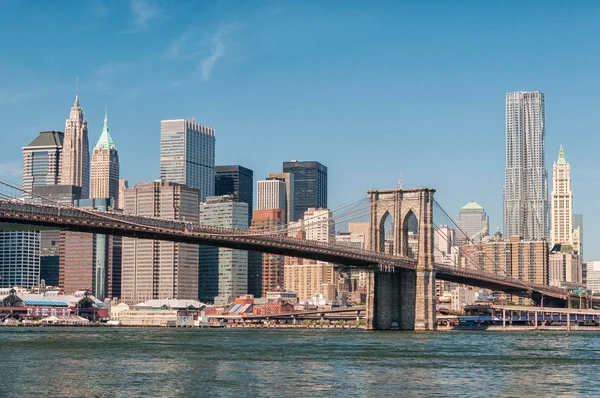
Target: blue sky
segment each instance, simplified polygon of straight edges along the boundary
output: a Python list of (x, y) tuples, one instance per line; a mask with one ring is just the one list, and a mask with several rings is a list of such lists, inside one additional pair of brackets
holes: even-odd
[(405, 2), (301, 1), (66, 1), (56, 2), (0, 0), (0, 117), (4, 130), (0, 156), (0, 176), (20, 182), (22, 149), (42, 130), (62, 130), (75, 96), (75, 79), (79, 75), (79, 94), (89, 128), (90, 146), (95, 144), (101, 132), (104, 109), (108, 105), (110, 129), (120, 154), (122, 177), (133, 183), (155, 179), (159, 173), (160, 119), (192, 118), (217, 130), (217, 164), (240, 164), (255, 170), (255, 180), (280, 169), (283, 160), (319, 160), (329, 167), (329, 201), (332, 208), (362, 196), (367, 189), (394, 187), (402, 173), (404, 186), (434, 186), (438, 200), (452, 216), (469, 200), (476, 200), (488, 211), (493, 230), (502, 224), (502, 195), (505, 161), (504, 100), (507, 91), (538, 90), (546, 94), (547, 165), (550, 171), (561, 143), (571, 164), (575, 211), (584, 213), (586, 260), (600, 258), (597, 199), (600, 195), (598, 154), (600, 123), (600, 50), (600, 2), (590, 1), (409, 1)]

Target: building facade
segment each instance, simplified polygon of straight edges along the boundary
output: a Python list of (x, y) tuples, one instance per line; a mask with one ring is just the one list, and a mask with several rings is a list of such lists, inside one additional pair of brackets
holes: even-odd
[(201, 201), (205, 201), (206, 197), (214, 196), (215, 182), (215, 129), (190, 121), (181, 119), (179, 120), (161, 120), (160, 176), (162, 180), (186, 185), (199, 191)]
[[(86, 290), (100, 299), (121, 297), (121, 259), (122, 237), (99, 234), (84, 233), (69, 231), (60, 231), (59, 285), (68, 295), (79, 291)], [(112, 209), (111, 199), (85, 199), (79, 201), (78, 207), (105, 211)]]
[(103, 130), (97, 143), (92, 152), (91, 177), (91, 198), (112, 198), (114, 208), (119, 208), (119, 162), (118, 151), (109, 132), (107, 112), (105, 115)]
[(253, 199), (253, 171), (247, 168), (237, 165), (228, 165), (224, 166), (215, 166), (215, 196), (231, 195), (234, 201), (248, 204), (249, 213), (248, 226), (251, 222), (252, 210), (254, 206)]
[(527, 282), (545, 285), (549, 284), (548, 268), (549, 264), (549, 251), (546, 241), (541, 240), (533, 241), (525, 241), (514, 235), (509, 240), (491, 239), (479, 244), (470, 244), (464, 245), (462, 262), (466, 268), (479, 270), (490, 273), (509, 276)]
[(506, 163), (504, 193), (504, 237), (520, 236), (526, 241), (543, 239), (548, 240), (549, 234), (548, 172), (545, 166), (545, 103), (544, 94), (540, 92), (515, 92), (506, 94)]
[(488, 234), (489, 226), (489, 218), (484, 209), (484, 208), (474, 201), (471, 201), (461, 208), (456, 218), (457, 229), (455, 237), (456, 244), (459, 246), (463, 245), (468, 241), (475, 243), (480, 243), (483, 237)]
[(551, 246), (558, 244), (572, 244), (572, 235), (573, 225), (572, 221), (573, 199), (571, 188), (570, 169), (570, 164), (566, 161), (562, 145), (559, 151), (558, 159), (553, 166), (553, 188), (551, 196), (551, 239), (550, 237)]
[(22, 147), (23, 155), (23, 167), (22, 188), (24, 191), (23, 198), (27, 200), (32, 198), (33, 187), (42, 186), (55, 185), (60, 183), (60, 178), (62, 151), (63, 147), (64, 133), (57, 131), (42, 131), (28, 146)]
[(574, 235), (573, 243), (574, 249), (578, 251), (583, 262), (584, 260), (584, 252), (583, 248), (584, 238), (584, 229), (583, 214), (573, 214), (572, 217), (573, 234), (577, 236), (577, 240)]
[(566, 244), (557, 244), (551, 249), (549, 257), (549, 284), (567, 289), (578, 289), (585, 288), (583, 281), (582, 262), (579, 254), (573, 250), (573, 246)]
[(24, 288), (31, 288), (39, 283), (40, 273), (40, 233), (37, 231), (0, 231), (0, 288), (7, 288), (16, 286)]
[(285, 215), (286, 217), (286, 223), (294, 221), (294, 177), (293, 173), (285, 173), (270, 173), (266, 180), (279, 180), (284, 182), (286, 191), (286, 208), (287, 210)]
[[(123, 238), (122, 283), (122, 297), (125, 302), (135, 304), (146, 300), (174, 298), (183, 299), (198, 299), (198, 246), (191, 244), (132, 238)], [(127, 214), (197, 223), (199, 219), (198, 205), (199, 201), (199, 191), (177, 183), (156, 181), (140, 183), (125, 191), (124, 213)]]
[(90, 186), (90, 161), (89, 146), (87, 124), (77, 95), (75, 101), (70, 113), (70, 117), (66, 120), (63, 145), (61, 168), (61, 185), (74, 185), (82, 188), (82, 198), (88, 198)]
[[(251, 281), (250, 275), (255, 272), (258, 276), (256, 284), (258, 285), (255, 295), (257, 297), (266, 297), (267, 292), (274, 292), (275, 290), (284, 286), (284, 272), (285, 256), (281, 255), (266, 253), (260, 253), (260, 264), (253, 265), (259, 270), (251, 270), (249, 265), (249, 285)], [(267, 209), (254, 211), (252, 222), (251, 231), (258, 233), (281, 233), (281, 229), (285, 222), (285, 212), (281, 209)]]
[(257, 182), (257, 210), (282, 209), (285, 215), (287, 212), (286, 187), (284, 182), (276, 179), (270, 180), (262, 180)]
[(304, 212), (310, 208), (327, 208), (327, 199), (328, 195), (327, 190), (327, 167), (316, 161), (296, 161), (283, 162), (283, 172), (293, 174), (293, 183), (294, 187), (293, 200), (293, 219), (288, 221), (296, 221), (303, 217)]
[(118, 192), (118, 196), (120, 199), (119, 203), (117, 203), (119, 209), (123, 209), (124, 207), (124, 203), (125, 191), (129, 188), (128, 184), (128, 180), (124, 179), (119, 179)]
[[(235, 298), (248, 292), (248, 252), (234, 249), (200, 246), (200, 261), (198, 282), (199, 290), (199, 301), (220, 304), (226, 304), (232, 302)], [(206, 202), (200, 203), (200, 224), (212, 226), (244, 230), (248, 229), (248, 204), (239, 202), (234, 202), (232, 196), (223, 196), (219, 197), (207, 197)]]

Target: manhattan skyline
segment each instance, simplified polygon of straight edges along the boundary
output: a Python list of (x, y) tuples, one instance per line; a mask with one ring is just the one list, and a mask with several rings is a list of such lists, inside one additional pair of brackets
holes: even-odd
[[(404, 187), (431, 186), (437, 190), (436, 198), (455, 214), (466, 201), (475, 200), (489, 213), (492, 231), (502, 224), (502, 198), (505, 136), (504, 103), (507, 91), (542, 91), (546, 97), (546, 168), (550, 168), (560, 144), (565, 147), (572, 169), (574, 212), (585, 214), (587, 261), (600, 256), (595, 244), (600, 235), (595, 227), (600, 221), (593, 199), (600, 193), (595, 153), (600, 117), (594, 115), (600, 101), (589, 94), (600, 82), (594, 71), (600, 56), (587, 48), (587, 39), (600, 32), (595, 23), (600, 7), (592, 3), (571, 7), (556, 2), (538, 9), (540, 2), (479, 6), (475, 1), (434, 7), (400, 3), (330, 5), (278, 3), (253, 4), (235, 3), (171, 4), (137, 1), (133, 2), (65, 3), (59, 7), (44, 5), (31, 9), (9, 2), (0, 3), (6, 61), (0, 66), (0, 113), (6, 129), (0, 174), (8, 180), (19, 181), (22, 165), (21, 150), (43, 130), (64, 130), (64, 120), (74, 99), (76, 75), (80, 78), (79, 97), (88, 125), (89, 141), (97, 142), (106, 104), (111, 108), (111, 129), (119, 146), (122, 176), (132, 185), (159, 177), (160, 120), (196, 117), (198, 122), (216, 129), (216, 164), (239, 164), (254, 170), (255, 181), (281, 170), (281, 161), (316, 160), (329, 166), (329, 203), (332, 208), (364, 195), (368, 188), (392, 188), (402, 173)], [(54, 26), (67, 26), (46, 37), (15, 23), (26, 14), (32, 24), (42, 25), (52, 18)], [(527, 43), (516, 39), (526, 34), (537, 38)], [(87, 22), (78, 26), (67, 23), (73, 19)], [(436, 35), (428, 31), (435, 24)]]

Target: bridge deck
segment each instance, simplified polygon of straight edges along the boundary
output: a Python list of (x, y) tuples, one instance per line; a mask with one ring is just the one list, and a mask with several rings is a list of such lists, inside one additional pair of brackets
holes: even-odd
[[(0, 223), (33, 225), (74, 231), (148, 239), (153, 239), (263, 252), (330, 262), (336, 264), (364, 269), (381, 269), (392, 272), (397, 268), (415, 270), (417, 263), (415, 259), (335, 244), (331, 244), (294, 238), (279, 234), (258, 234), (251, 231), (214, 227), (162, 219), (85, 209), (37, 204), (26, 204), (19, 200), (0, 200)], [(544, 295), (565, 300), (569, 293), (562, 289), (532, 284), (507, 276), (492, 274), (480, 271), (434, 264), (437, 278), (529, 297), (533, 294)]]

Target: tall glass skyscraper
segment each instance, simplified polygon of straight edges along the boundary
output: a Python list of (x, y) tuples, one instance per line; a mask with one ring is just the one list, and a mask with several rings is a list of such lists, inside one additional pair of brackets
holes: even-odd
[(283, 173), (293, 173), (294, 188), (293, 209), (292, 220), (287, 221), (297, 221), (304, 216), (304, 212), (310, 208), (327, 208), (327, 167), (316, 161), (298, 161), (295, 160), (283, 163)]
[(549, 239), (548, 173), (545, 164), (545, 107), (544, 94), (540, 92), (514, 92), (506, 94), (506, 162), (504, 196), (504, 235), (507, 239), (513, 236), (520, 236), (525, 240)]
[(191, 188), (198, 189), (200, 193), (200, 202), (205, 201), (206, 197), (213, 196), (215, 188), (215, 130), (195, 122), (195, 120), (189, 121), (182, 119), (178, 120), (161, 120), (160, 175), (162, 180), (186, 185)]

